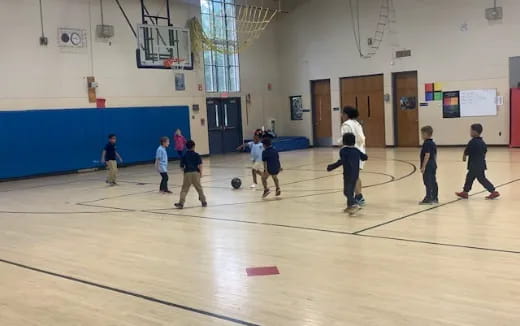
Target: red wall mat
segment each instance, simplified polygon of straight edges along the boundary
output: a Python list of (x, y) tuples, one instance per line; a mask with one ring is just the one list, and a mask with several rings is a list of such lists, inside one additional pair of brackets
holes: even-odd
[(510, 94), (510, 114), (510, 147), (520, 147), (520, 88), (512, 88)]

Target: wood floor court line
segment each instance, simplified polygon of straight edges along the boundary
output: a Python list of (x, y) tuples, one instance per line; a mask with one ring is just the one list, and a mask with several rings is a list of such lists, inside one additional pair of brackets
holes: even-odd
[[(359, 234), (371, 230), (402, 220), (422, 213), (440, 208), (457, 202), (467, 200), (465, 199), (458, 198), (451, 201), (429, 207), (419, 211), (408, 214), (404, 216), (393, 219), (358, 231), (353, 232), (353, 234)], [(496, 188), (500, 188), (520, 181), (520, 177), (519, 179), (515, 179), (508, 182), (497, 185)], [(482, 194), (488, 192), (485, 190), (468, 195), (471, 197)]]
[(382, 239), (407, 242), (439, 246), (452, 247), (457, 248), (477, 250), (486, 251), (506, 253), (515, 254), (520, 254), (520, 251), (511, 250), (503, 249), (472, 246), (455, 244), (430, 241), (411, 239), (384, 236), (365, 234), (361, 234), (357, 233), (357, 234), (352, 233), (352, 235), (357, 236), (365, 237), (367, 238)]
[(0, 258), (0, 263), (2, 263), (21, 268), (71, 281), (113, 292), (138, 298), (148, 301), (199, 314), (231, 322), (235, 324), (249, 326), (261, 326), (258, 324), (254, 323), (215, 313), (196, 308), (191, 307), (164, 300), (138, 293), (90, 281), (50, 271)]
[[(416, 165), (408, 161), (395, 159), (390, 159), (393, 161), (404, 163), (412, 167), (412, 170), (408, 173), (400, 177), (396, 177), (385, 173), (369, 172), (368, 173), (378, 174), (387, 176), (391, 178), (391, 180), (375, 184), (364, 186), (364, 188), (368, 188), (383, 185), (390, 183), (399, 181), (407, 178), (411, 176), (416, 173), (418, 169), (417, 169)], [(303, 182), (312, 181), (335, 176), (342, 175), (342, 173), (337, 173), (318, 177), (310, 179), (300, 180), (295, 181), (284, 184), (281, 186), (291, 185)], [(300, 198), (309, 197), (317, 195), (330, 194), (344, 191), (342, 189), (338, 189), (316, 194), (288, 197), (284, 197), (284, 199)], [(117, 198), (134, 195), (134, 194), (126, 194), (113, 197), (109, 197), (88, 201), (76, 203), (79, 205), (95, 203), (106, 199), (110, 199)], [(271, 202), (263, 200), (253, 201), (246, 202), (225, 204), (219, 205), (212, 205), (212, 207), (238, 205), (246, 204), (250, 203)], [(146, 191), (135, 194), (138, 194), (154, 192), (154, 190)], [(217, 181), (219, 180), (209, 180), (206, 182)], [(116, 208), (114, 207), (102, 207), (105, 208)], [(191, 207), (186, 207), (183, 209), (188, 209)], [(322, 191), (320, 190), (311, 190), (314, 191)], [(142, 182), (134, 182), (138, 184)], [(179, 187), (178, 185), (174, 185), (175, 187)]]

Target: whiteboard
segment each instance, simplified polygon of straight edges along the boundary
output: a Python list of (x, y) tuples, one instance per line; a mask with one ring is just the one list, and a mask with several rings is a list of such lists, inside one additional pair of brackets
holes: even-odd
[(460, 90), (460, 113), (461, 117), (488, 116), (497, 116), (497, 89), (476, 89), (474, 90)]

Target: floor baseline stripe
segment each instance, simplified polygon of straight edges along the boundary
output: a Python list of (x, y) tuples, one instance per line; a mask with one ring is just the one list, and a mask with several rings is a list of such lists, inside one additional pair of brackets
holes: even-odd
[(260, 326), (257, 324), (215, 313), (209, 312), (204, 310), (183, 305), (164, 300), (141, 294), (93, 282), (62, 274), (30, 266), (0, 258), (0, 262), (3, 263), (25, 269), (68, 280), (106, 290), (142, 299), (148, 301), (168, 306), (187, 311), (210, 317), (231, 322), (236, 324), (250, 326)]

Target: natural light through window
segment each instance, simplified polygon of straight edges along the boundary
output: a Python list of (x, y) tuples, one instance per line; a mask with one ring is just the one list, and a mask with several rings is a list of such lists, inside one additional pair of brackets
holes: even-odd
[(202, 26), (205, 34), (215, 45), (215, 49), (204, 49), (204, 64), (206, 92), (240, 92), (239, 62), (237, 46), (238, 42), (236, 19), (236, 13), (235, 0), (201, 0), (201, 14)]

